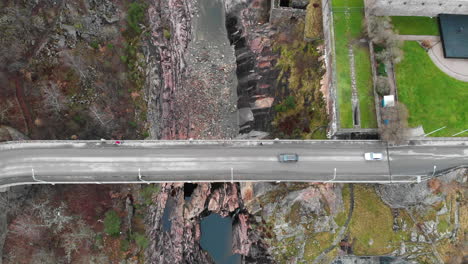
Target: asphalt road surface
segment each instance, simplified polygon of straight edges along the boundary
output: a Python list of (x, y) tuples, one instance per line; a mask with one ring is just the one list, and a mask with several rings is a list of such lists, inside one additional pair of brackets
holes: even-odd
[[(468, 152), (467, 141), (416, 141), (404, 146), (388, 147), (386, 143), (379, 141), (264, 141), (125, 141), (120, 145), (116, 145), (111, 141), (104, 142), (94, 141), (38, 142), (32, 141), (28, 143), (14, 142), (0, 144), (0, 187), (20, 184), (52, 182), (59, 183), (120, 183), (149, 181), (153, 182), (192, 181), (300, 181), (321, 182), (326, 181), (349, 182), (413, 182), (435, 176), (449, 169), (468, 165)], [(282, 153), (298, 153), (299, 161), (295, 163), (280, 163), (277, 156)], [(367, 152), (377, 152), (383, 154), (384, 159), (380, 161), (365, 161), (363, 155)]]

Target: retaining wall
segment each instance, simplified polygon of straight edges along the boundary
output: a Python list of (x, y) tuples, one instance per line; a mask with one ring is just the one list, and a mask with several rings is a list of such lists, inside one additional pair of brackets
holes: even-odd
[(326, 72), (328, 78), (326, 78), (329, 93), (328, 100), (328, 113), (330, 117), (331, 121), (328, 133), (328, 137), (330, 138), (335, 135), (337, 131), (340, 126), (339, 119), (339, 114), (337, 110), (336, 80), (336, 73), (334, 69), (335, 62), (334, 51), (334, 41), (333, 18), (331, 3), (332, 5), (331, 0), (322, 0), (322, 9), (323, 27), (324, 47), (325, 45), (324, 53)]
[(435, 16), (442, 13), (451, 14), (468, 14), (468, 0), (369, 0), (367, 6), (370, 10), (371, 13), (379, 16)]

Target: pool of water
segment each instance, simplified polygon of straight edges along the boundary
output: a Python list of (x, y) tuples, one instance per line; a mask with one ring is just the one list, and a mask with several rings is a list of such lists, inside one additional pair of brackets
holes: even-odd
[(163, 231), (170, 231), (171, 229), (171, 222), (170, 217), (172, 210), (172, 209), (174, 206), (174, 201), (170, 196), (167, 201), (166, 205), (164, 209), (162, 220), (163, 225)]
[(241, 263), (241, 256), (238, 254), (232, 254), (232, 218), (228, 217), (224, 218), (217, 214), (212, 214), (202, 219), (201, 224), (201, 247), (205, 250), (210, 254), (217, 264), (237, 264)]
[(224, 5), (222, 0), (198, 0), (199, 16), (194, 19), (196, 40), (205, 40), (209, 41), (213, 43), (220, 42), (227, 42), (227, 31), (225, 25), (225, 14)]

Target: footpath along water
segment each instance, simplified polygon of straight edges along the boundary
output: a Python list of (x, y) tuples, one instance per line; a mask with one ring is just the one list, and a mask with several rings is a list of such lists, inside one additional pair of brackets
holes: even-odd
[(201, 222), (201, 247), (205, 250), (210, 254), (217, 264), (237, 264), (241, 263), (241, 256), (238, 254), (232, 255), (232, 218), (228, 217), (224, 218), (217, 214), (212, 214), (207, 217), (203, 218)]

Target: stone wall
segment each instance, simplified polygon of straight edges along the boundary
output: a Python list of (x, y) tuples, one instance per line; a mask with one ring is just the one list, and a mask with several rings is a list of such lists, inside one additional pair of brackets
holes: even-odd
[(326, 72), (326, 77), (325, 79), (327, 83), (329, 93), (327, 105), (327, 109), (331, 120), (329, 129), (328, 134), (328, 138), (334, 135), (339, 127), (339, 118), (337, 109), (336, 86), (336, 73), (334, 70), (334, 41), (333, 20), (331, 2), (331, 0), (322, 0), (322, 5), (323, 31), (325, 49), (324, 53)]
[(283, 7), (279, 5), (280, 0), (272, 0), (271, 8), (270, 13), (270, 20), (269, 20), (271, 24), (274, 24), (286, 19), (305, 19), (306, 11), (305, 9), (300, 9), (289, 7)]
[(366, 6), (372, 14), (382, 16), (430, 16), (434, 17), (441, 13), (454, 14), (468, 14), (468, 0), (366, 0)]

